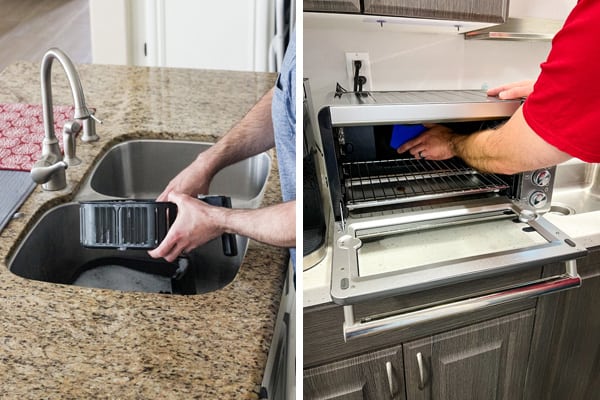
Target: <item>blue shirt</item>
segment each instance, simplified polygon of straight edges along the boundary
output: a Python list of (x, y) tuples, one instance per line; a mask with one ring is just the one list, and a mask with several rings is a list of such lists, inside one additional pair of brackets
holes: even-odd
[[(272, 103), (272, 116), (282, 195), (283, 201), (296, 200), (296, 56), (295, 30), (291, 36), (282, 64), (280, 73), (275, 86)], [(296, 251), (294, 247), (290, 251), (290, 256), (295, 270), (296, 262), (295, 257)]]

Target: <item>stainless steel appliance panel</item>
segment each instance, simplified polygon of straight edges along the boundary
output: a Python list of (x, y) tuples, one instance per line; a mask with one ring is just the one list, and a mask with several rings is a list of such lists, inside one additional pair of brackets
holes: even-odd
[[(318, 116), (332, 211), (334, 215), (332, 282), (331, 295), (335, 302), (344, 305), (427, 289), (552, 262), (571, 260), (583, 255), (588, 251), (540, 216), (549, 208), (554, 176), (554, 167), (510, 176), (480, 173), (457, 158), (444, 161), (417, 160), (408, 155), (398, 155), (389, 145), (390, 124), (444, 123), (463, 135), (493, 127), (507, 120), (521, 104), (519, 100), (505, 101), (489, 97), (482, 91), (413, 91), (409, 92), (368, 92), (366, 96), (348, 92), (336, 95), (332, 103), (321, 110)], [(427, 254), (415, 254), (419, 250)]]

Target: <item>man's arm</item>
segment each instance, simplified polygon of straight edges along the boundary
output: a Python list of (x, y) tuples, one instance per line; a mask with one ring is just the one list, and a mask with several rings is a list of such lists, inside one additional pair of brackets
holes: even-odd
[(199, 156), (203, 162), (209, 163), (217, 172), (227, 166), (272, 148), (275, 144), (271, 108), (274, 88), (268, 91), (246, 115), (241, 121), (237, 124), (221, 139), (214, 145)]
[(274, 89), (270, 89), (253, 107), (230, 131), (215, 144), (203, 152), (199, 154), (197, 158), (174, 178), (170, 182), (156, 200), (166, 201), (170, 192), (184, 193), (193, 196), (207, 193), (211, 180), (218, 171), (225, 167), (274, 147), (274, 134), (271, 113), (271, 106)]
[(296, 247), (296, 201), (294, 200), (262, 208), (254, 209), (238, 209), (230, 210), (226, 215), (226, 232), (238, 234), (247, 237), (251, 238), (260, 242), (280, 247)]
[(568, 160), (572, 156), (559, 150), (539, 137), (527, 124), (520, 107), (506, 123), (499, 128), (481, 131), (470, 135), (459, 135), (442, 126), (435, 126), (416, 138), (407, 142), (397, 150), (400, 153), (407, 151), (416, 156), (420, 153), (422, 157), (432, 160), (438, 160), (447, 159), (453, 156), (457, 156), (474, 168), (481, 171), (509, 174), (550, 166)]
[(482, 171), (509, 174), (551, 166), (570, 159), (570, 155), (559, 150), (539, 137), (528, 125), (522, 113), (521, 106), (506, 123), (497, 129), (482, 131), (472, 135), (460, 136), (454, 136), (451, 141), (453, 153), (475, 168)]
[(148, 253), (155, 258), (163, 257), (168, 261), (174, 261), (182, 252), (189, 252), (195, 248), (225, 233), (232, 233), (242, 235), (267, 244), (284, 247), (295, 247), (296, 231), (295, 219), (296, 220), (295, 201), (286, 202), (263, 208), (255, 209), (230, 209), (211, 206), (184, 194), (172, 193), (168, 196), (168, 200), (177, 204), (179, 212), (175, 222), (160, 245)]

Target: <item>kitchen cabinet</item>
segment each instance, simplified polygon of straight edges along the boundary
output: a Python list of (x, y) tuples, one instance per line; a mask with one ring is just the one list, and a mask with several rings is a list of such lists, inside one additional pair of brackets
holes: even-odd
[[(305, 368), (312, 368), (375, 351), (461, 328), (530, 309), (536, 306), (536, 299), (526, 299), (468, 313), (458, 316), (444, 318), (426, 323), (415, 324), (405, 328), (384, 332), (371, 336), (354, 338), (348, 342), (344, 342), (343, 333), (344, 314), (342, 306), (332, 303), (328, 303), (304, 308), (303, 317), (303, 355)], [(393, 297), (354, 304), (354, 312), (357, 320), (380, 315), (386, 315), (404, 310), (419, 309), (432, 305), (475, 296), (482, 293), (488, 293), (502, 287), (506, 287), (536, 280), (541, 277), (542, 267), (521, 269), (510, 273), (462, 283), (444, 286)]]
[(508, 17), (508, 0), (485, 0), (477, 1), (469, 0), (436, 2), (419, 0), (364, 0), (362, 6), (360, 0), (304, 0), (304, 11), (316, 11), (334, 13), (361, 13), (371, 15), (433, 19), (482, 22), (493, 23), (504, 23)]
[[(419, 324), (366, 337), (360, 337), (344, 342), (341, 330), (344, 319), (342, 307), (331, 303), (304, 308), (304, 344), (305, 386), (312, 384), (309, 379), (315, 371), (331, 371), (333, 365), (357, 365), (359, 357), (372, 357), (380, 351), (403, 349), (393, 368), (403, 367), (404, 375), (404, 392), (407, 400), (440, 399), (539, 399), (543, 400), (582, 399), (600, 399), (600, 310), (598, 303), (600, 292), (600, 247), (591, 248), (587, 256), (577, 261), (578, 271), (582, 279), (582, 286), (575, 289), (497, 306), (460, 316)], [(399, 296), (355, 304), (356, 319), (362, 319), (409, 309), (417, 309), (428, 305), (466, 297), (498, 288), (564, 273), (564, 263), (556, 263), (533, 269), (518, 270), (506, 275)], [(333, 387), (343, 379), (329, 378), (328, 383)]]
[[(410, 400), (435, 399), (522, 399), (526, 376), (537, 299), (525, 299), (460, 315), (412, 325), (366, 337), (358, 337), (344, 342), (342, 333), (343, 307), (332, 303), (304, 308), (304, 381), (305, 393), (320, 394), (309, 398), (336, 398), (351, 391), (343, 376), (358, 376), (359, 372), (348, 372), (351, 366), (365, 365), (359, 361), (373, 360), (383, 351), (394, 352), (392, 384), (404, 387), (392, 396), (389, 390), (380, 397), (368, 397), (366, 388), (389, 386), (390, 381), (383, 372), (369, 379), (380, 383), (369, 383), (366, 377), (361, 377), (363, 391), (350, 398), (406, 399)], [(354, 304), (355, 319), (361, 319), (397, 313), (401, 310), (412, 310), (469, 297), (540, 278), (543, 270), (539, 268), (520, 269), (511, 273), (402, 295)], [(395, 368), (403, 368), (403, 381), (399, 379)], [(385, 371), (386, 360), (378, 364), (381, 371)], [(420, 353), (421, 363), (416, 357)], [(317, 388), (325, 388), (321, 393)]]
[(270, 47), (274, 40), (276, 19), (273, 0), (264, 1), (232, 0), (205, 2), (185, 0), (90, 0), (90, 21), (93, 63), (109, 64), (246, 71), (273, 71), (271, 61), (277, 46)]
[(520, 312), (402, 344), (390, 348), (305, 370), (304, 375), (304, 399), (436, 399), (454, 400), (495, 398), (500, 399), (521, 399), (526, 374), (530, 340), (534, 317), (534, 308)]
[(360, 0), (304, 0), (303, 5), (305, 11), (316, 11), (320, 12), (341, 13), (361, 13)]
[(522, 399), (523, 385), (525, 380), (531, 335), (534, 318), (534, 309), (525, 311), (456, 330), (414, 341), (404, 345), (404, 356), (407, 398), (413, 400), (438, 399), (452, 400), (475, 399)]
[[(577, 289), (541, 297), (538, 302), (535, 325), (532, 341), (531, 359), (527, 379), (525, 398), (545, 400), (580, 399), (600, 399), (600, 306), (600, 249), (596, 248), (586, 258), (577, 261), (578, 271), (582, 278), (582, 286)], [(559, 265), (545, 267), (544, 275), (549, 275), (561, 270)]]
[(364, 0), (364, 14), (370, 14), (421, 18), (453, 20), (504, 23), (508, 16), (508, 0), (485, 0), (475, 1), (471, 0), (447, 1), (399, 0)]
[[(268, 1), (231, 0), (212, 2), (199, 2), (191, 0), (154, 0), (155, 4), (154, 8), (146, 7), (145, 25), (147, 34), (142, 37), (147, 46), (148, 57), (151, 65), (170, 67), (236, 70), (247, 71), (267, 71), (269, 39), (272, 35), (272, 23), (268, 19), (269, 14)], [(143, 50), (143, 44), (136, 49)]]
[(306, 370), (304, 374), (304, 399), (309, 400), (313, 399), (332, 400), (391, 399), (398, 400), (405, 399), (404, 382), (404, 372), (402, 364), (402, 345), (391, 348)]

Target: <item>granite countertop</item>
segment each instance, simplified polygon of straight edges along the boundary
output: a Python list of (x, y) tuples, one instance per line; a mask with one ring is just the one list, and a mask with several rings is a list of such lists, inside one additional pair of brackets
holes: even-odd
[[(195, 398), (234, 399), (257, 398), (273, 333), (286, 267), (286, 251), (252, 242), (238, 276), (222, 290), (197, 296), (177, 296), (92, 289), (27, 280), (8, 271), (6, 260), (29, 228), (42, 213), (57, 204), (70, 201), (89, 168), (105, 150), (120, 141), (136, 138), (150, 138), (215, 141), (240, 119), (274, 83), (275, 74), (91, 65), (82, 65), (78, 67), (88, 105), (97, 109), (97, 115), (105, 124), (97, 126), (100, 141), (92, 144), (78, 144), (78, 154), (86, 166), (67, 170), (68, 188), (57, 192), (45, 192), (38, 186), (19, 210), (25, 217), (12, 220), (0, 234), (0, 377), (0, 398)], [(0, 102), (40, 104), (39, 64), (15, 63), (0, 74)], [(52, 74), (54, 104), (72, 104), (63, 69), (55, 63)], [(275, 161), (263, 205), (281, 201)]]

